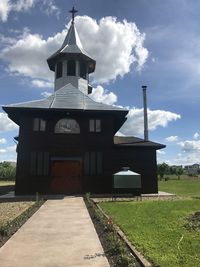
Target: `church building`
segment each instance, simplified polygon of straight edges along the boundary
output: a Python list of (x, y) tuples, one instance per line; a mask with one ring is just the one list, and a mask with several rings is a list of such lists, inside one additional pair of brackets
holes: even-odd
[(156, 150), (164, 148), (164, 145), (134, 137), (114, 136), (125, 122), (129, 110), (96, 102), (89, 97), (93, 89), (89, 84), (89, 75), (95, 71), (95, 60), (84, 50), (76, 30), (74, 20), (75, 11), (73, 7), (72, 11), (72, 21), (66, 37), (60, 49), (47, 59), (48, 66), (55, 74), (55, 84), (54, 93), (49, 97), (39, 100), (4, 106), (4, 110), (8, 115), (19, 127), (19, 135), (16, 139), (18, 143), (17, 148), (17, 163), (15, 192), (17, 195), (24, 194), (34, 194), (38, 192), (44, 194), (76, 194), (89, 192), (94, 193), (112, 193), (112, 180), (113, 174), (128, 166), (133, 171), (141, 174), (142, 193), (158, 193), (157, 178)]

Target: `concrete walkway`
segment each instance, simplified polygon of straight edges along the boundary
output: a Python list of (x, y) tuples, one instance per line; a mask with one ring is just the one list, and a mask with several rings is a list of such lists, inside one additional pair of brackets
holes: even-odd
[(23, 225), (16, 234), (11, 237), (0, 250), (0, 267), (76, 267), (88, 267), (92, 266), (97, 267), (109, 267), (109, 263), (104, 255), (103, 249), (101, 245), (83, 200), (81, 197), (67, 197), (61, 200), (49, 200)]

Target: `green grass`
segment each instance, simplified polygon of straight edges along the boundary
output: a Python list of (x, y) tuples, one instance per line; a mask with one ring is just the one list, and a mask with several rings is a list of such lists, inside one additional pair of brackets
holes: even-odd
[(187, 179), (185, 180), (173, 180), (163, 181), (159, 181), (158, 185), (159, 187), (159, 191), (162, 191), (166, 192), (173, 193), (179, 196), (192, 197), (199, 197), (200, 199), (200, 179), (196, 180), (191, 180)]
[(114, 220), (128, 236), (129, 240), (153, 262), (154, 266), (169, 267), (188, 267), (192, 266), (196, 267), (200, 266), (200, 233), (196, 231), (188, 231), (184, 226), (186, 223), (186, 217), (190, 214), (200, 210), (200, 200), (196, 199), (188, 199), (186, 200), (164, 201), (129, 202), (119, 203), (118, 202), (102, 203), (101, 206), (107, 214), (111, 216)]
[[(186, 175), (188, 174), (183, 174), (180, 176), (180, 180), (184, 180), (186, 179), (188, 180), (200, 178), (200, 177), (199, 175), (191, 176)], [(166, 177), (167, 178), (171, 180), (178, 180), (178, 176), (174, 174), (165, 174), (163, 178), (163, 181)], [(160, 179), (160, 176), (158, 176), (158, 179)]]
[(0, 180), (0, 186), (6, 186), (11, 185), (15, 185), (15, 181), (14, 181)]
[(0, 180), (0, 195), (4, 195), (8, 193), (9, 192), (14, 190), (15, 181)]

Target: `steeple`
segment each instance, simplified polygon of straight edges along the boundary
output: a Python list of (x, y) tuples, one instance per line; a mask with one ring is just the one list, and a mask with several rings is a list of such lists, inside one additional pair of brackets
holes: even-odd
[(88, 92), (88, 88), (89, 74), (95, 71), (95, 67), (96, 61), (84, 50), (75, 27), (74, 16), (77, 11), (73, 8), (68, 12), (72, 13), (72, 19), (71, 24), (65, 39), (60, 49), (47, 59), (48, 64), (50, 69), (55, 72), (55, 91), (67, 84), (70, 83), (75, 87), (80, 90), (87, 94)]

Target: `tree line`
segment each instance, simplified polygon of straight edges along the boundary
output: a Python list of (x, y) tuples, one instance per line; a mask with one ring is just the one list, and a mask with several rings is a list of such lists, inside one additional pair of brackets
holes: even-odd
[[(161, 181), (164, 177), (164, 175), (176, 175), (178, 179), (179, 181), (180, 179), (180, 178), (184, 171), (182, 166), (170, 166), (167, 164), (165, 163), (161, 163), (163, 164), (158, 164), (157, 167), (157, 173), (159, 176)], [(166, 176), (165, 181), (167, 178)]]
[(15, 180), (16, 168), (16, 167), (11, 164), (12, 163), (6, 162), (0, 162), (0, 180)]

